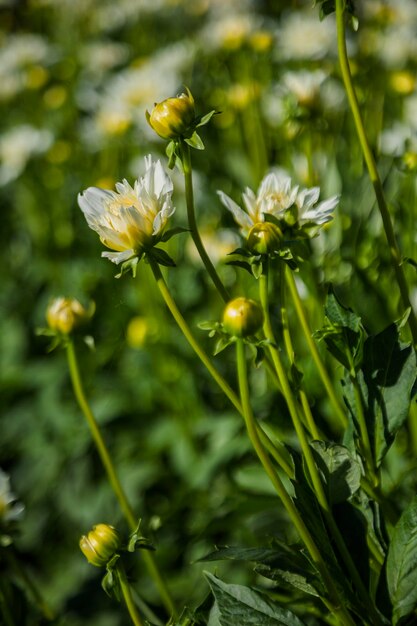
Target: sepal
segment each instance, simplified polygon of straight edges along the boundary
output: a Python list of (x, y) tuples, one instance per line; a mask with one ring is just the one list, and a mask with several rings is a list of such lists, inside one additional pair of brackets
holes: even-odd
[(121, 590), (119, 578), (117, 571), (117, 562), (120, 557), (120, 554), (115, 554), (106, 565), (106, 573), (103, 578), (101, 584), (103, 589), (108, 596), (116, 598), (117, 602), (121, 600)]
[(155, 548), (149, 540), (140, 533), (141, 518), (139, 520), (136, 529), (131, 534), (127, 546), (127, 552), (133, 552), (137, 550), (143, 549), (150, 550), (155, 550)]

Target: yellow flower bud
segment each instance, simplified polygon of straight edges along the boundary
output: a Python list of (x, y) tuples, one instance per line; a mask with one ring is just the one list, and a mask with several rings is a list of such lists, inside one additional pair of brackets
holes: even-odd
[(80, 548), (90, 564), (99, 567), (104, 567), (113, 556), (120, 546), (120, 538), (116, 529), (109, 525), (102, 523), (94, 526), (92, 530), (87, 535), (82, 536), (79, 543)]
[(283, 236), (282, 232), (278, 226), (272, 223), (266, 222), (259, 222), (252, 227), (247, 238), (247, 246), (250, 251), (257, 254), (267, 254), (278, 250), (282, 245)]
[(157, 134), (164, 139), (174, 139), (186, 135), (195, 119), (195, 113), (194, 100), (191, 93), (187, 88), (187, 93), (183, 93), (177, 97), (169, 98), (155, 105), (151, 113), (146, 112), (147, 121)]
[(259, 304), (253, 300), (242, 297), (238, 297), (227, 304), (223, 314), (223, 326), (226, 332), (233, 336), (240, 337), (246, 337), (255, 334), (262, 327), (263, 321), (263, 313)]
[(51, 329), (65, 335), (70, 334), (75, 328), (84, 323), (93, 315), (94, 309), (93, 305), (87, 309), (82, 306), (78, 300), (69, 298), (58, 297), (51, 302), (47, 310), (46, 315), (47, 323)]

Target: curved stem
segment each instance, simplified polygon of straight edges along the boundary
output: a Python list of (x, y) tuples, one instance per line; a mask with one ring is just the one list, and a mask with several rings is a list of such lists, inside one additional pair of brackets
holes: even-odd
[(200, 236), (195, 215), (192, 176), (192, 172), (190, 148), (186, 141), (181, 141), (180, 148), (181, 146), (182, 163), (184, 172), (186, 201), (188, 221), (192, 237), (198, 252), (212, 281), (217, 289), (220, 295), (225, 302), (229, 301), (230, 297), (206, 251)]
[(123, 565), (119, 561), (116, 567), (119, 580), (120, 584), (121, 591), (127, 608), (132, 621), (135, 626), (144, 626), (144, 623), (141, 618), (134, 602)]
[(391, 260), (399, 288), (404, 309), (410, 309), (408, 320), (409, 327), (412, 334), (414, 344), (417, 344), (417, 320), (410, 301), (408, 285), (403, 268), (401, 254), (397, 244), (393, 226), (380, 177), (377, 169), (375, 160), (369, 145), (358, 102), (351, 74), (347, 52), (345, 34), (344, 9), (344, 0), (336, 0), (336, 14), (338, 53), (342, 78), (344, 83), (349, 104), (353, 117), (358, 137), (364, 158), (375, 193), (377, 203), (381, 216), (391, 256)]
[(244, 418), (249, 438), (258, 457), (271, 481), (291, 520), (308, 550), (327, 587), (332, 600), (332, 609), (342, 624), (355, 624), (342, 604), (335, 586), (319, 550), (293, 502), (282, 483), (261, 443), (255, 423), (250, 403), (245, 352), (245, 347), (242, 340), (238, 339), (236, 345), (238, 378)]
[[(136, 530), (137, 524), (137, 519), (120, 482), (112, 460), (100, 430), (85, 394), (81, 379), (74, 345), (73, 341), (69, 337), (67, 345), (67, 355), (70, 374), (75, 396), (88, 424), (95, 444), (113, 490), (115, 494), (127, 523), (132, 531)], [(153, 556), (150, 552), (143, 550), (141, 555), (154, 582), (157, 588), (161, 598), (168, 612), (175, 615), (176, 611), (172, 600), (165, 583), (158, 569)]]
[(294, 279), (289, 269), (285, 268), (285, 274), (286, 282), (292, 298), (296, 313), (307, 342), (310, 351), (317, 368), (319, 374), (334, 410), (344, 428), (348, 427), (348, 421), (336, 395), (331, 381), (322, 361), (315, 343), (312, 336), (300, 297), (297, 290)]

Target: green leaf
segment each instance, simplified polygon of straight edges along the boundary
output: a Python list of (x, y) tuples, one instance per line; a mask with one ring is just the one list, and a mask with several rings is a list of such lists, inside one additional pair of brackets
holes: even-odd
[(175, 267), (176, 265), (173, 259), (163, 250), (159, 248), (153, 247), (147, 254), (155, 261), (160, 265), (171, 267)]
[[(398, 324), (394, 323), (377, 335), (370, 337), (366, 340), (363, 349), (363, 365), (357, 376), (360, 388), (367, 426), (376, 465), (379, 466), (392, 443), (397, 432), (406, 420), (412, 398), (415, 392), (414, 387), (417, 375), (417, 365), (415, 351), (411, 345), (402, 343), (399, 338)], [(352, 383), (348, 377), (345, 381), (345, 398), (356, 426), (357, 407)]]
[(353, 495), (360, 487), (362, 471), (360, 463), (356, 460), (345, 446), (321, 441), (314, 441), (310, 444), (313, 450), (316, 463), (321, 473), (327, 494), (328, 500), (331, 505), (345, 501)]
[(222, 626), (275, 626), (279, 625), (288, 626), (303, 626), (303, 622), (293, 613), (287, 609), (281, 607), (266, 596), (255, 591), (247, 587), (240, 585), (227, 584), (207, 572), (205, 572), (218, 606), (219, 614), (219, 621)]
[(226, 265), (234, 266), (239, 267), (247, 271), (252, 275), (252, 268), (250, 264), (244, 261), (241, 261), (235, 260), (233, 261), (226, 261)]
[(235, 338), (228, 336), (224, 335), (220, 337), (216, 343), (215, 348), (213, 354), (215, 356), (221, 352), (235, 341)]
[(255, 563), (255, 571), (266, 578), (275, 582), (285, 589), (295, 588), (305, 593), (318, 597), (319, 594), (315, 586), (318, 580), (313, 568), (299, 545), (290, 546), (275, 539), (271, 548), (250, 548), (230, 547), (220, 548), (204, 557), (200, 561), (232, 560), (249, 561)]
[(221, 113), (215, 110), (211, 110), (210, 112), (202, 116), (198, 119), (198, 117), (196, 121), (199, 122), (194, 126), (197, 128), (205, 125), (208, 124), (211, 119), (215, 114)]
[(201, 138), (198, 134), (197, 132), (194, 132), (190, 138), (185, 138), (184, 140), (187, 144), (196, 149), (200, 150), (204, 150), (204, 144)]
[(401, 517), (395, 528), (389, 548), (387, 559), (387, 577), (389, 594), (393, 605), (393, 622), (394, 626), (402, 619), (410, 615), (417, 607), (417, 495), (411, 502)]
[(189, 229), (181, 227), (178, 227), (170, 229), (164, 233), (160, 240), (160, 241), (165, 242), (166, 242), (170, 239), (177, 234), (183, 233), (186, 232), (190, 232)]
[(355, 370), (359, 367), (362, 361), (363, 349), (365, 334), (360, 318), (352, 311), (341, 304), (338, 300), (332, 289), (331, 289), (327, 297), (325, 308), (325, 312), (327, 320), (327, 324), (314, 335), (319, 339), (323, 339), (329, 352), (349, 371)]
[(107, 571), (102, 580), (102, 587), (103, 589), (109, 597), (115, 597), (119, 602), (121, 598), (121, 592), (119, 576), (117, 572), (117, 562), (121, 555), (115, 554), (109, 562), (107, 563), (106, 568)]

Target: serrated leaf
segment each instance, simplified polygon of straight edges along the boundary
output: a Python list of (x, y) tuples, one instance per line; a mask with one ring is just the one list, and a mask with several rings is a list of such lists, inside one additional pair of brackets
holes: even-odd
[(266, 596), (245, 586), (229, 584), (225, 583), (206, 571), (205, 575), (210, 585), (217, 603), (219, 611), (219, 621), (222, 626), (276, 626), (280, 625), (285, 626), (304, 626), (304, 623), (293, 613), (287, 609), (282, 608), (275, 602), (271, 600)]
[(332, 290), (330, 290), (325, 303), (325, 313), (328, 323), (316, 333), (316, 337), (324, 341), (328, 350), (346, 369), (350, 371), (359, 367), (362, 361), (363, 353), (363, 345), (365, 337), (365, 332), (362, 325), (360, 317), (356, 315), (353, 311), (345, 307), (340, 303)]
[(230, 547), (220, 548), (204, 557), (199, 561), (234, 560), (247, 561), (255, 563), (255, 571), (265, 577), (278, 583), (286, 589), (292, 587), (314, 596), (319, 595), (314, 585), (318, 580), (314, 570), (299, 545), (291, 546), (274, 539), (273, 546), (266, 548), (252, 548)]
[(393, 605), (393, 622), (394, 626), (402, 619), (410, 615), (417, 607), (417, 495), (411, 502), (401, 517), (394, 530), (387, 557), (387, 578), (389, 594)]
[[(377, 335), (368, 338), (365, 342), (363, 350), (363, 365), (357, 376), (362, 398), (363, 407), (369, 435), (376, 465), (379, 466), (392, 443), (397, 432), (403, 424), (407, 417), (411, 401), (415, 391), (414, 387), (417, 375), (417, 364), (415, 351), (411, 345), (402, 343), (399, 338), (398, 324), (394, 323)], [(345, 398), (352, 417), (356, 422), (357, 407), (352, 383), (348, 377), (345, 381)]]
[(322, 476), (324, 485), (327, 493), (328, 500), (331, 505), (344, 502), (359, 490), (361, 481), (362, 471), (360, 463), (356, 460), (345, 446), (322, 441), (313, 441), (311, 444), (317, 466)]

